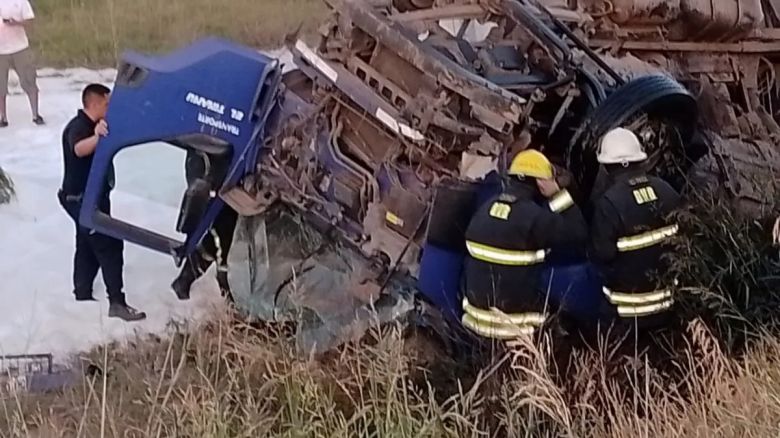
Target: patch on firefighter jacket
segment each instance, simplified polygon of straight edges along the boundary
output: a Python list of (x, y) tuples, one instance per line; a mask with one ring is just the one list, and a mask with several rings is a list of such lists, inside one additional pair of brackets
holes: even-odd
[(507, 204), (500, 202), (494, 202), (491, 207), (489, 212), (490, 216), (499, 219), (503, 220), (507, 220), (509, 215), (511, 211), (511, 206)]
[(636, 203), (640, 205), (651, 202), (657, 200), (657, 196), (653, 188), (648, 186), (634, 190), (633, 193)]

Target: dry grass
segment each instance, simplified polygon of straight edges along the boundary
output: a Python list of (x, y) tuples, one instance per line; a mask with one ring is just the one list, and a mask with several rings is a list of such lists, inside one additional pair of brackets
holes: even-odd
[[(56, 394), (41, 396), (5, 393), (0, 404), (0, 436), (177, 437), (495, 437), (542, 436), (589, 437), (765, 437), (780, 434), (780, 343), (770, 340), (753, 347), (745, 359), (729, 359), (700, 321), (685, 328), (685, 346), (672, 362), (655, 366), (653, 358), (613, 360), (606, 348), (576, 350), (567, 373), (554, 372), (550, 343), (517, 345), (510, 354), (495, 357), (491, 365), (454, 385), (426, 378), (426, 369), (437, 366), (437, 373), (457, 369), (443, 353), (428, 363), (420, 355), (432, 352), (431, 345), (412, 347), (396, 329), (388, 329), (368, 341), (318, 359), (294, 358), (287, 336), (225, 318), (193, 332), (180, 332), (169, 340), (147, 339), (123, 350), (110, 346), (92, 352), (88, 359), (108, 371), (102, 376), (85, 378), (81, 385)], [(672, 378), (666, 369), (676, 370)]]
[(63, 66), (113, 66), (123, 50), (130, 49), (153, 53), (169, 50), (188, 43), (199, 37), (211, 35), (229, 38), (251, 46), (266, 48), (281, 45), (284, 35), (293, 32), (301, 25), (303, 33), (314, 31), (324, 17), (326, 9), (322, 0), (233, 0), (227, 1), (191, 0), (36, 0), (34, 4), (38, 17), (32, 29), (32, 40), (44, 65), (56, 67)]

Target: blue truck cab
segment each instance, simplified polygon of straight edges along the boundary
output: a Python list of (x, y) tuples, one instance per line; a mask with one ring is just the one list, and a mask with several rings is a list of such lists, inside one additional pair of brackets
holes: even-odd
[[(278, 60), (267, 57), (256, 51), (217, 38), (208, 38), (163, 57), (150, 57), (135, 53), (126, 53), (120, 65), (107, 117), (110, 135), (101, 139), (96, 151), (79, 219), (83, 226), (173, 256), (178, 264), (197, 247), (223, 205), (218, 193), (237, 185), (244, 176), (254, 172), (258, 150), (269, 114), (276, 106), (282, 71)], [(123, 149), (154, 141), (161, 141), (194, 153), (205, 154), (212, 163), (211, 169), (221, 174), (209, 182), (191, 185), (183, 201), (176, 229), (187, 236), (184, 243), (133, 225), (100, 212), (97, 206), (114, 157)]]

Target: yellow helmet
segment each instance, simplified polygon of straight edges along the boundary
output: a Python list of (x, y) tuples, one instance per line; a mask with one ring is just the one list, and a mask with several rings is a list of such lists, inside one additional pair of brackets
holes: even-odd
[(553, 177), (553, 167), (549, 160), (539, 151), (529, 149), (518, 153), (513, 159), (508, 172), (511, 175), (522, 175), (528, 177), (543, 179), (549, 179)]

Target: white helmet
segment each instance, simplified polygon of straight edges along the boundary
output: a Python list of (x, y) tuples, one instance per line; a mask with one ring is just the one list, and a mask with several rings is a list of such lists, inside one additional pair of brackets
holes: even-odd
[(597, 158), (599, 163), (606, 164), (616, 164), (640, 162), (647, 159), (647, 155), (644, 151), (638, 138), (632, 131), (622, 128), (615, 128), (604, 135), (601, 141), (599, 153)]

